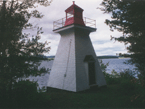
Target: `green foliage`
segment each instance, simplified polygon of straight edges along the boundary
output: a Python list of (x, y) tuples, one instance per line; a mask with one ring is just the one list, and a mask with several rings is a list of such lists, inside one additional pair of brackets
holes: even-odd
[(114, 58), (118, 58), (118, 56), (97, 56), (98, 59), (105, 59)]
[(136, 75), (135, 71), (132, 71), (128, 69), (123, 72), (120, 72), (121, 80), (119, 85), (119, 89), (122, 94), (127, 95), (131, 95), (131, 102), (135, 103), (134, 104), (134, 105), (138, 105), (138, 106), (143, 103), (145, 103), (145, 93), (144, 95), (145, 88), (141, 85), (140, 80), (141, 79), (135, 78), (135, 73)]
[[(145, 107), (144, 103), (140, 102), (136, 102), (136, 100), (132, 102), (132, 95), (127, 95), (120, 93), (119, 86), (118, 84), (113, 84), (115, 85), (107, 85), (107, 88), (100, 88), (92, 89), (81, 92), (76, 93), (65, 91), (60, 90), (52, 88), (53, 89), (49, 88), (48, 93), (51, 94), (51, 98), (52, 98), (50, 102), (51, 106), (51, 108), (76, 108), (74, 109), (79, 108), (86, 109), (84, 108), (92, 109), (90, 108), (98, 109), (103, 108), (108, 109), (117, 108), (145, 108)], [(47, 94), (46, 92), (45, 94)]]
[(125, 69), (125, 70), (119, 73), (118, 73), (114, 70), (112, 70), (111, 74), (107, 74), (106, 79), (107, 84), (118, 84), (119, 86), (120, 93), (121, 92), (125, 94), (132, 94), (129, 92), (133, 92), (133, 90), (137, 87), (138, 83), (138, 79), (136, 79), (134, 75), (135, 75), (134, 71), (128, 70), (130, 69)]
[(118, 73), (113, 69), (110, 75), (108, 72), (107, 74), (106, 69), (109, 64), (110, 63), (105, 64), (101, 61), (103, 60), (100, 60), (100, 64), (105, 77), (105, 79), (107, 83), (107, 84), (111, 85), (109, 84), (119, 84), (121, 89), (123, 89), (128, 92), (129, 91), (133, 90), (135, 88), (136, 84), (139, 84), (139, 79), (138, 81), (135, 77), (135, 73), (136, 75), (135, 71), (129, 70), (130, 69), (125, 69), (125, 70), (119, 73)]
[(106, 69), (108, 65), (109, 67), (109, 62), (105, 64), (103, 62), (100, 58), (99, 61), (103, 74), (106, 75)]
[(28, 106), (29, 105), (36, 100), (38, 95), (37, 88), (38, 84), (35, 82), (31, 82), (28, 80), (24, 81), (19, 81), (19, 82), (14, 84), (12, 91), (13, 91), (13, 98), (15, 98), (15, 101), (18, 103), (16, 104), (23, 107), (27, 105)]
[(112, 19), (110, 20), (108, 19), (107, 18), (105, 23), (109, 26), (111, 31), (118, 30), (116, 31), (122, 32), (122, 36), (118, 37), (118, 36), (113, 37), (110, 39), (114, 39), (120, 42), (123, 42), (126, 46), (127, 44), (127, 49), (130, 54), (131, 60), (128, 62), (131, 64), (135, 64), (138, 69), (139, 73), (140, 71), (140, 75), (139, 77), (142, 84), (143, 85), (145, 85), (145, 60), (145, 52), (144, 48), (145, 44), (145, 22), (145, 1), (143, 0), (103, 0), (102, 5), (101, 3), (102, 8), (100, 8), (104, 13), (108, 13), (112, 15), (111, 17)]
[[(42, 58), (42, 57), (39, 56), (44, 54), (43, 53), (49, 52), (50, 48), (45, 46), (48, 45), (48, 41), (44, 43), (39, 41), (41, 37), (42, 32), (42, 28), (37, 27), (37, 31), (35, 36), (29, 36), (31, 35), (21, 32), (25, 29), (29, 29), (33, 28), (33, 25), (29, 23), (29, 19), (33, 17), (34, 18), (42, 18), (43, 16), (40, 12), (35, 9), (36, 5), (49, 6), (50, 2), (47, 0), (24, 0), (20, 2), (19, 0), (4, 0), (0, 2), (1, 7), (0, 12), (0, 91), (1, 97), (7, 100), (13, 101), (13, 85), (17, 89), (18, 93), (24, 93), (21, 95), (22, 94), (17, 95), (20, 97), (23, 96), (24, 98), (24, 94), (27, 92), (31, 93), (28, 89), (29, 89), (33, 92), (37, 91), (36, 90), (34, 86), (29, 82), (27, 82), (23, 83), (22, 81), (17, 83), (17, 81), (21, 80), (21, 78), (29, 77), (31, 74), (31, 76), (35, 76), (43, 74), (48, 72), (49, 70), (44, 68), (38, 69), (39, 66), (41, 62)], [(21, 85), (24, 86), (28, 87), (25, 93), (25, 88), (20, 87)], [(29, 11), (30, 7), (32, 11)], [(32, 95), (33, 96), (32, 94), (28, 94), (28, 95)], [(27, 96), (27, 95), (25, 97), (26, 100)]]
[(136, 89), (138, 85), (138, 82), (137, 77), (136, 79), (134, 75), (135, 75), (134, 71), (128, 70), (130, 69), (126, 69), (122, 72), (120, 72), (120, 82), (119, 87), (120, 85), (120, 91), (124, 94), (133, 94), (135, 89)]
[(134, 71), (127, 69), (126, 69), (123, 71), (119, 73), (118, 71), (118, 73), (113, 69), (111, 73), (112, 74), (108, 74), (106, 71), (106, 69), (109, 64), (110, 63), (104, 64), (103, 64), (102, 60), (100, 60), (100, 64), (103, 72), (105, 76), (105, 78), (107, 85), (117, 85), (118, 87), (117, 89), (120, 94), (120, 95), (125, 96), (123, 95), (128, 96), (130, 96), (130, 102), (134, 103), (132, 105), (133, 107), (137, 107), (137, 106), (139, 107), (145, 103), (145, 89), (142, 85), (141, 80), (140, 82), (140, 78), (136, 78), (135, 75), (138, 74)]
[[(41, 92), (38, 93), (37, 89), (38, 87), (38, 83), (36, 82), (31, 81), (27, 80), (23, 80), (18, 82), (14, 84), (13, 83), (12, 94), (12, 100), (9, 99), (9, 96), (5, 96), (5, 98), (1, 98), (0, 101), (4, 103), (3, 104), (2, 103), (0, 107), (11, 108), (35, 108), (42, 107), (42, 105), (47, 103), (47, 105), (50, 100), (50, 96), (49, 95), (45, 96), (43, 96), (45, 95)], [(8, 93), (10, 92), (6, 92), (4, 93)], [(3, 102), (4, 100), (6, 102)]]
[(119, 79), (120, 75), (113, 69), (111, 73), (112, 74), (107, 73), (106, 70), (107, 66), (109, 66), (109, 62), (105, 64), (101, 61), (103, 60), (99, 60), (102, 71), (105, 77), (106, 83), (109, 84), (118, 84), (119, 83)]
[(113, 69), (111, 73), (112, 74), (107, 74), (106, 79), (107, 84), (118, 84), (120, 81), (120, 77), (119, 79), (120, 75)]

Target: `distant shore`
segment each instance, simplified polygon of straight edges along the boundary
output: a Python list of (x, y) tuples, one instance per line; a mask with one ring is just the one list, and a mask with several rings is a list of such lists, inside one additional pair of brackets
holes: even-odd
[[(112, 58), (116, 59), (119, 59), (130, 58), (130, 57), (117, 56), (109, 55), (105, 55), (107, 56), (97, 56), (98, 59), (114, 59)], [(56, 58), (54, 57), (56, 56), (45, 56), (45, 58), (52, 59)]]
[(117, 56), (97, 56), (99, 60), (100, 59), (119, 59), (130, 58), (130, 57)]

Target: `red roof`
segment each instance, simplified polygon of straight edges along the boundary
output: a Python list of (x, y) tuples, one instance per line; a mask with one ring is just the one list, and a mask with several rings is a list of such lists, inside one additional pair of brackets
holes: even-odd
[(82, 11), (84, 10), (78, 6), (77, 5), (73, 3), (73, 5), (72, 5), (64, 11), (67, 13), (73, 10)]

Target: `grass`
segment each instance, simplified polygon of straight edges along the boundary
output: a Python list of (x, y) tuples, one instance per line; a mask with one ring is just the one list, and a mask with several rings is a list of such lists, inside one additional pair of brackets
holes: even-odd
[(54, 108), (89, 108), (141, 108), (145, 107), (143, 103), (137, 103), (139, 104), (134, 103), (137, 101), (131, 102), (131, 95), (129, 94), (123, 94), (121, 93), (118, 85), (109, 85), (108, 87), (96, 88), (80, 92), (74, 93), (76, 92), (70, 92), (57, 89), (50, 88), (49, 87), (47, 92), (45, 92), (46, 96), (49, 95), (51, 99), (49, 102), (49, 106), (45, 106), (47, 107)]
[(18, 102), (13, 101), (9, 103), (7, 102), (9, 101), (5, 101), (5, 104), (1, 105), (0, 104), (1, 109), (2, 107), (9, 108), (46, 108), (53, 109), (58, 108), (65, 109), (63, 108), (70, 109), (74, 109), (78, 108), (83, 109), (90, 109), (95, 108), (93, 109), (104, 108), (128, 108), (132, 108), (130, 109), (137, 108), (145, 108), (145, 98), (143, 98), (144, 96), (139, 97), (136, 99), (132, 99), (135, 98), (136, 98), (136, 96), (134, 92), (137, 92), (138, 90), (142, 90), (142, 94), (143, 92), (144, 94), (145, 90), (141, 89), (137, 88), (136, 89), (132, 91), (130, 90), (125, 92), (123, 88), (122, 90), (119, 84), (112, 84), (114, 85), (109, 85), (106, 87), (100, 87), (102, 88), (95, 87), (88, 90), (83, 91), (79, 92), (71, 92), (58, 89), (50, 88), (48, 88), (47, 92), (42, 92), (35, 94), (32, 98), (30, 95), (29, 99), (25, 98), (26, 95), (24, 94), (23, 98), (20, 98), (16, 101)]

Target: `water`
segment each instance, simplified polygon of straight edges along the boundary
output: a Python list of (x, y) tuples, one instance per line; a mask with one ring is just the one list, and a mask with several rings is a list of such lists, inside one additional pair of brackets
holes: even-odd
[(124, 58), (122, 59), (102, 59), (103, 63), (105, 64), (109, 62), (109, 65), (106, 70), (107, 73), (112, 73), (110, 72), (114, 69), (116, 72), (120, 72), (125, 70), (123, 69), (128, 69), (132, 70), (136, 67), (133, 65), (124, 64), (124, 62), (125, 62), (131, 58)]
[[(109, 62), (109, 65), (106, 70), (107, 73), (111, 73), (111, 72), (113, 69), (118, 72), (120, 72), (124, 70), (125, 69), (131, 69), (131, 70), (135, 68), (135, 66), (133, 65), (124, 64), (124, 61), (125, 63), (128, 59), (129, 61), (129, 58), (124, 58), (126, 59), (102, 59), (103, 63), (105, 64)], [(46, 75), (34, 77), (29, 77), (30, 80), (33, 80), (38, 82), (40, 88), (44, 87), (42, 86), (47, 86), (48, 78), (49, 78), (49, 74), (44, 74)], [(53, 64), (53, 60), (49, 61), (42, 61), (42, 64), (41, 62), (40, 68), (43, 67), (48, 68), (52, 69), (51, 68)]]
[[(28, 79), (32, 81), (37, 81), (38, 85), (39, 83), (39, 88), (41, 88), (45, 86), (47, 86), (48, 78), (49, 78), (49, 74), (47, 72), (47, 74), (40, 76), (34, 77), (30, 76)], [(42, 61), (42, 62), (39, 68), (42, 68), (43, 67), (51, 69), (53, 64), (53, 60), (49, 61)]]

